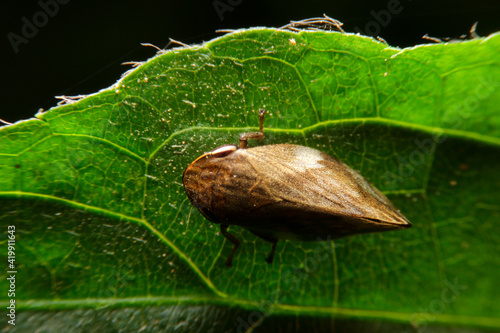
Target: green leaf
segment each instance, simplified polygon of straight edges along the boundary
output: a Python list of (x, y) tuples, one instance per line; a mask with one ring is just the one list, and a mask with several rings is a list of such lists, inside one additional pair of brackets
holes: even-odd
[[(0, 130), (0, 180), (2, 247), (0, 259), (7, 263), (8, 225), (15, 225), (15, 291), (17, 322), (11, 329), (32, 330), (37, 326), (52, 331), (203, 331), (238, 331), (271, 332), (279, 328), (313, 327), (318, 330), (338, 328), (403, 329), (415, 325), (422, 329), (432, 325), (500, 328), (499, 250), (500, 190), (500, 111), (500, 57), (500, 34), (458, 43), (422, 45), (406, 49), (393, 48), (369, 38), (336, 32), (304, 31), (298, 33), (272, 29), (252, 29), (232, 33), (199, 46), (166, 51), (133, 69), (111, 88), (61, 106)], [(323, 242), (279, 241), (274, 264), (263, 261), (271, 246), (240, 227), (229, 228), (242, 242), (231, 269), (223, 265), (232, 246), (189, 202), (182, 187), (182, 172), (196, 157), (221, 145), (237, 143), (239, 134), (258, 127), (257, 109), (264, 107), (269, 111), (265, 124), (266, 139), (249, 145), (289, 142), (314, 147), (343, 160), (384, 192), (413, 224), (412, 230), (370, 234)], [(10, 305), (8, 271), (0, 271), (1, 308)]]

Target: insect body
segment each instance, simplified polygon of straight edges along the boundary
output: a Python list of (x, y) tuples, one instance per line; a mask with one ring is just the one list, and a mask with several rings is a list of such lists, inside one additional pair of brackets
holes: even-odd
[(263, 124), (265, 112), (262, 108), (259, 112), (260, 124), (260, 132), (241, 134), (239, 147), (234, 145), (225, 145), (201, 156), (187, 167), (183, 175), (183, 184), (187, 195), (193, 205), (209, 220), (220, 225), (221, 233), (235, 245), (225, 264), (231, 266), (233, 256), (239, 245), (238, 239), (227, 231), (228, 225), (237, 225), (247, 229), (256, 235), (272, 243), (272, 249), (267, 261), (272, 262), (277, 242), (281, 239), (311, 241), (331, 239), (363, 233), (392, 230), (410, 227), (410, 223), (393, 205), (385, 196), (358, 173), (337, 159), (317, 150), (303, 146), (288, 144), (268, 145), (247, 149), (247, 139), (264, 139)]

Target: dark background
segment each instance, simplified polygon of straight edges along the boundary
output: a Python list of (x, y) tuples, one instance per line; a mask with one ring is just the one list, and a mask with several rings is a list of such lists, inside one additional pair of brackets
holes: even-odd
[[(110, 86), (130, 67), (120, 64), (129, 61), (143, 61), (153, 56), (157, 52), (153, 48), (141, 46), (140, 43), (151, 43), (163, 48), (168, 44), (170, 38), (189, 44), (201, 43), (221, 35), (214, 32), (218, 29), (241, 28), (260, 26), (273, 27), (283, 26), (290, 21), (320, 16), (324, 13), (343, 22), (346, 32), (360, 31), (368, 35), (378, 34), (393, 46), (405, 47), (426, 42), (420, 38), (426, 34), (435, 37), (457, 37), (467, 33), (475, 21), (479, 21), (477, 32), (483, 37), (500, 30), (500, 1), (475, 0), (440, 2), (408, 0), (359, 1), (321, 1), (317, 0), (299, 1), (214, 0), (198, 1), (140, 1), (44, 0), (38, 1), (0, 0), (1, 28), (1, 60), (0, 64), (1, 96), (0, 118), (11, 122), (32, 117), (40, 107), (46, 110), (58, 103), (54, 96), (88, 94)], [(23, 27), (27, 22), (40, 24), (36, 31), (28, 31), (29, 37), (15, 47), (9, 39), (15, 35), (23, 38)], [(386, 17), (388, 8), (397, 8), (399, 12)], [(44, 9), (40, 3), (46, 3), (50, 15), (41, 13)], [(220, 6), (219, 14), (214, 7), (214, 2)]]

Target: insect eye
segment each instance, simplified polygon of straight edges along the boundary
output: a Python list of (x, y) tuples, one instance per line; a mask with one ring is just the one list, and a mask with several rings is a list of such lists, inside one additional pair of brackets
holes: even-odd
[(210, 152), (210, 156), (218, 158), (225, 157), (231, 154), (237, 150), (238, 148), (237, 146), (233, 145), (224, 145)]

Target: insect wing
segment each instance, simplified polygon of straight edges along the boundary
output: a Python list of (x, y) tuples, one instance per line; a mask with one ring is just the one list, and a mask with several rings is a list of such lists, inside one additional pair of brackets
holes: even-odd
[(247, 161), (264, 180), (262, 185), (270, 189), (275, 197), (279, 198), (288, 205), (294, 205), (306, 211), (305, 215), (319, 213), (323, 215), (340, 216), (381, 224), (394, 229), (410, 225), (409, 221), (400, 213), (384, 195), (363, 178), (360, 174), (338, 160), (326, 154), (314, 149), (302, 146), (287, 144), (251, 148), (247, 150)]

